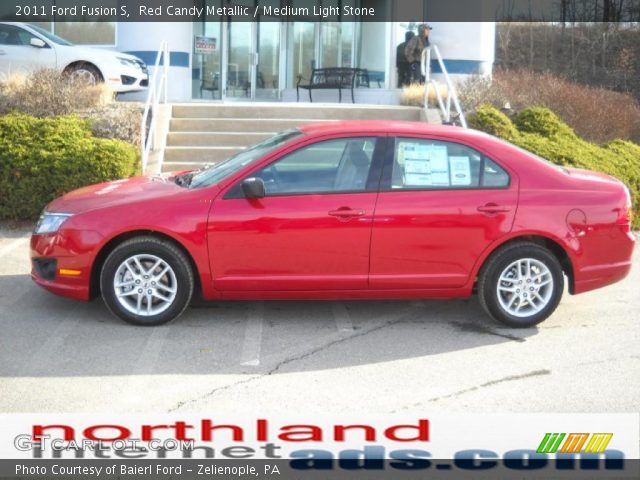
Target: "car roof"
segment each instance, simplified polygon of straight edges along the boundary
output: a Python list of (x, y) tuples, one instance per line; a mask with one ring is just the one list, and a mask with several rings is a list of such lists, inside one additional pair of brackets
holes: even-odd
[(486, 133), (454, 126), (431, 124), (425, 122), (405, 121), (361, 120), (352, 120), (348, 121), (330, 121), (303, 125), (298, 129), (307, 135), (327, 135), (345, 133), (361, 133), (365, 132), (378, 133), (390, 133), (400, 135), (435, 135), (461, 139), (473, 137), (487, 137)]

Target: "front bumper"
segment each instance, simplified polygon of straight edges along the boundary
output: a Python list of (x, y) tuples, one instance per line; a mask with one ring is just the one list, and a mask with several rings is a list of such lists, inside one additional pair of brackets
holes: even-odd
[(116, 93), (123, 93), (140, 91), (146, 89), (149, 84), (149, 74), (146, 65), (142, 64), (140, 68), (126, 66), (124, 65), (110, 66), (106, 68), (104, 73), (105, 79), (105, 83)]
[(58, 233), (52, 234), (32, 235), (30, 252), (32, 265), (31, 276), (34, 282), (54, 294), (78, 300), (88, 301), (91, 297), (91, 279), (93, 262), (95, 258), (94, 249), (88, 246), (97, 240), (96, 235), (90, 232), (77, 232), (72, 235)]

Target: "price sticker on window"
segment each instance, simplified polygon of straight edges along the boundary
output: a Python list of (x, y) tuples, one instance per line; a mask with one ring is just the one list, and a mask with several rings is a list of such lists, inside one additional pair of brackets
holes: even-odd
[(405, 143), (401, 145), (401, 157), (404, 161), (404, 186), (447, 186), (450, 184), (449, 173), (449, 166), (446, 146), (417, 144), (413, 143)]

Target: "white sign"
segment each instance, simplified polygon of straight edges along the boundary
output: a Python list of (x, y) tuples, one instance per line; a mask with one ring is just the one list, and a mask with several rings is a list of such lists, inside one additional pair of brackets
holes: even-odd
[(211, 54), (215, 52), (217, 47), (217, 39), (212, 37), (200, 36), (195, 36), (194, 53), (197, 54)]
[(470, 186), (471, 182), (470, 161), (469, 157), (459, 156), (451, 156), (449, 158), (451, 173), (451, 185), (456, 186)]

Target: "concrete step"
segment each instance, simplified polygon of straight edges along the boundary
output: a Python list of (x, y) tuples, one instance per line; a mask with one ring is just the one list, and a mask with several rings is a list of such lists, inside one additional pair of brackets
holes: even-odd
[(367, 119), (376, 120), (398, 120), (419, 121), (421, 108), (415, 107), (367, 105), (315, 104), (243, 104), (239, 105), (219, 104), (177, 104), (173, 106), (173, 118), (241, 118), (264, 119), (268, 118), (287, 119), (298, 119), (311, 120), (316, 119), (349, 120)]
[(249, 146), (254, 145), (272, 136), (278, 132), (170, 132), (167, 138), (167, 146), (208, 146), (212, 147), (219, 146)]
[(259, 119), (237, 118), (172, 118), (170, 125), (170, 132), (262, 132), (281, 131), (297, 127), (304, 124), (321, 122), (329, 120), (305, 119), (285, 119), (269, 118)]
[(441, 114), (439, 109), (435, 108), (430, 108), (426, 110), (426, 119), (427, 123), (432, 124), (442, 124), (442, 119)]
[(164, 158), (164, 162), (186, 162), (196, 164), (215, 163), (228, 158), (243, 150), (245, 148), (234, 146), (202, 147), (183, 146), (171, 146), (165, 148)]
[[(204, 163), (182, 162), (168, 162), (164, 161), (162, 167), (162, 173), (184, 171), (188, 171), (197, 170), (202, 168), (208, 164)], [(216, 163), (215, 161), (210, 163)]]

